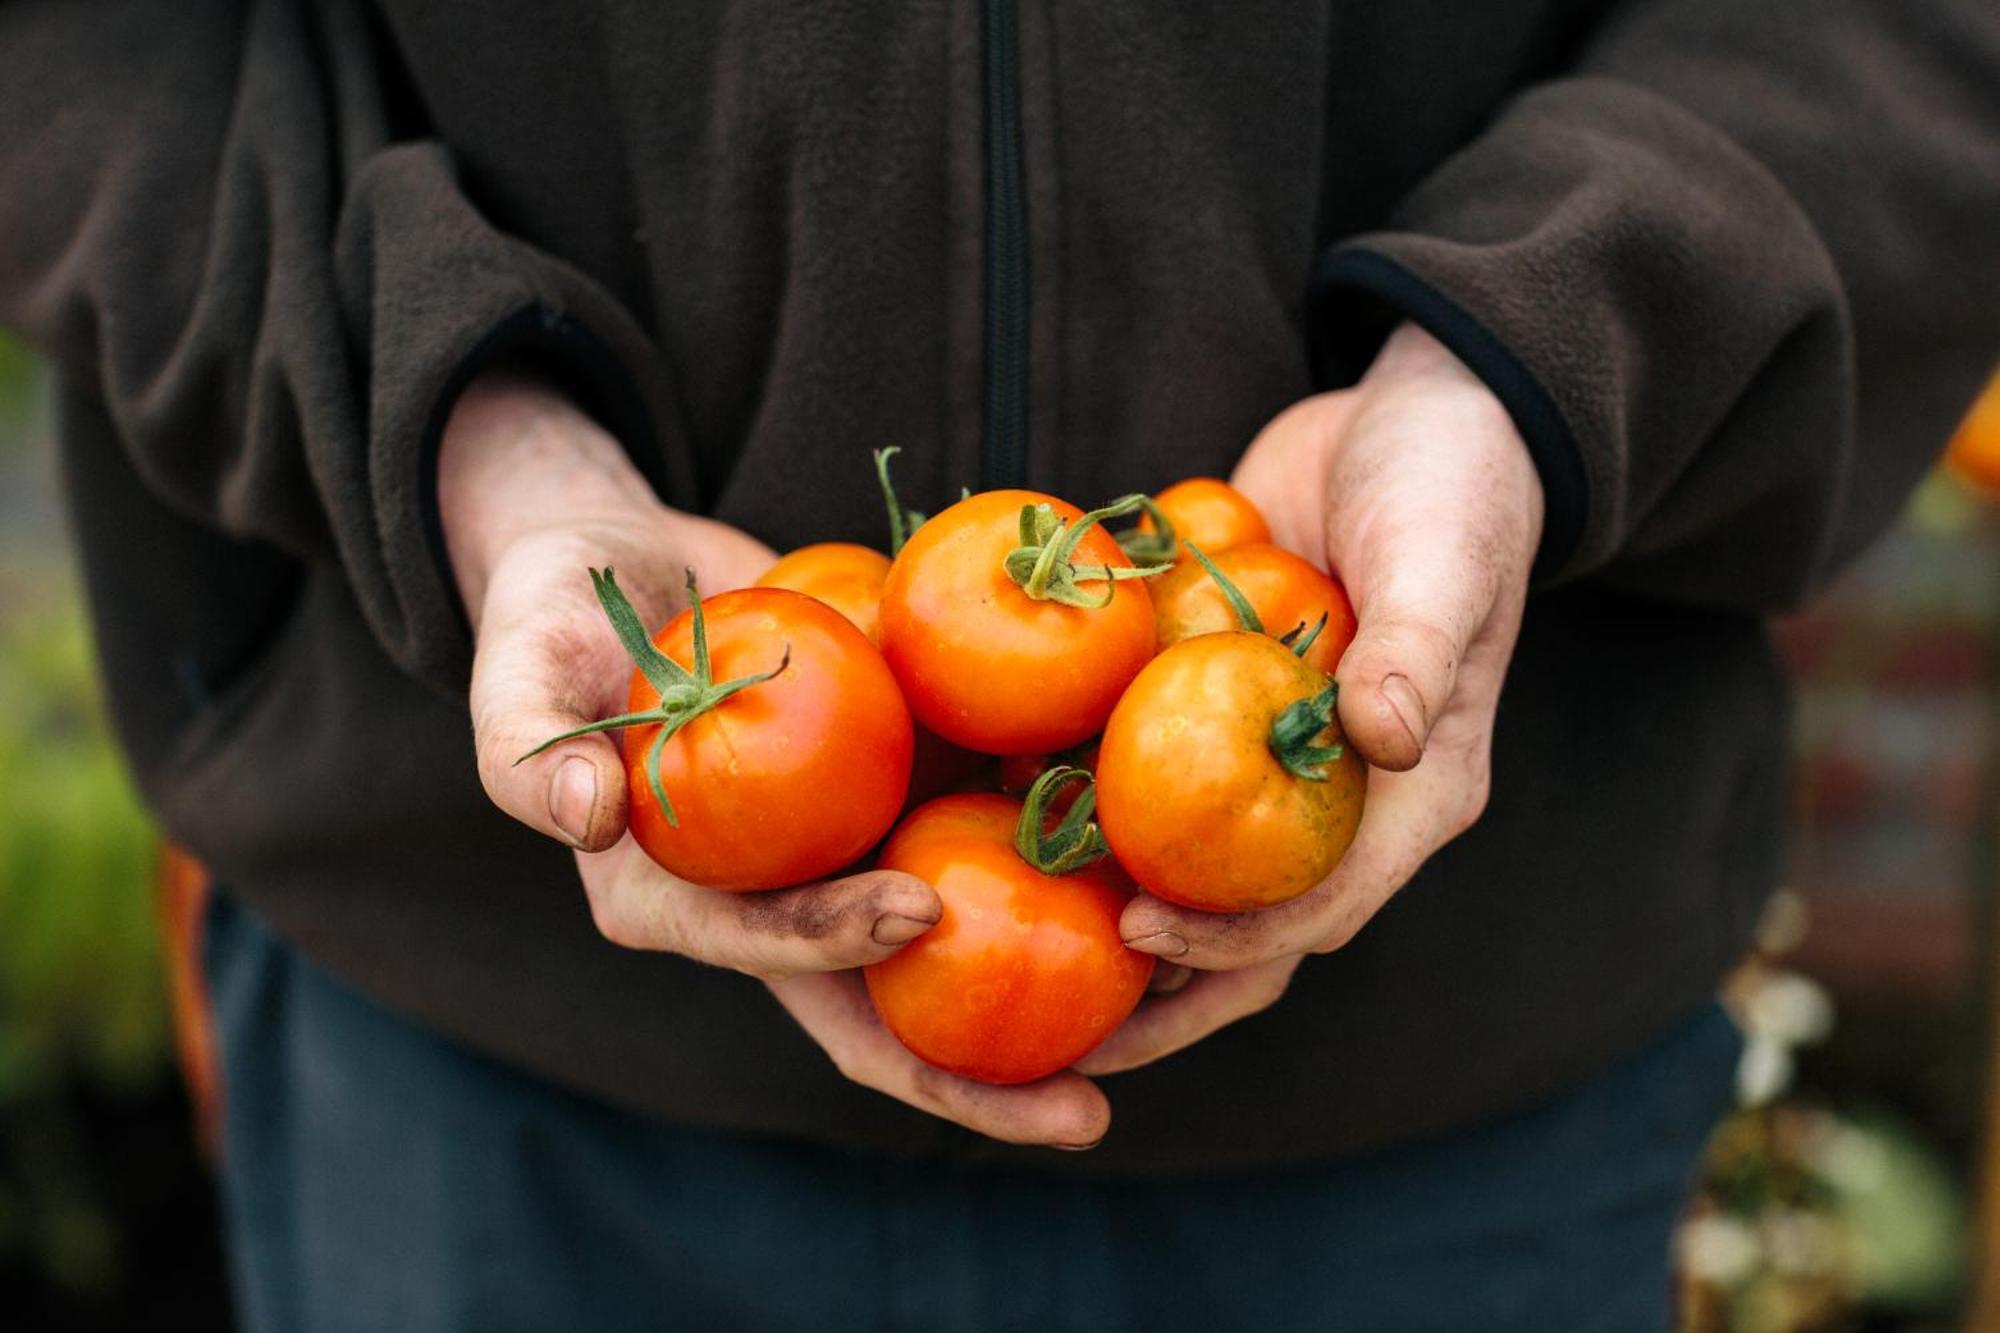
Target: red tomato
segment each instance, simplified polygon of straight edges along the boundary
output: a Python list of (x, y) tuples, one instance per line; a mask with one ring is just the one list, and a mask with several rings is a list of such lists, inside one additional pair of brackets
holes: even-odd
[[(1139, 884), (1161, 898), (1202, 911), (1232, 912), (1267, 907), (1302, 894), (1329, 876), (1351, 843), (1361, 818), (1367, 768), (1344, 742), (1332, 709), (1331, 681), (1269, 636), (1233, 631), (1190, 638), (1162, 652), (1131, 684), (1106, 727), (1097, 768), (1097, 819), (1114, 855)], [(1282, 763), (1273, 733), (1281, 714), (1303, 699), (1319, 705), (1301, 732), (1285, 733), (1293, 760), (1318, 777), (1305, 776)], [(1323, 748), (1341, 746), (1339, 758), (1327, 759)]]
[[(660, 755), (660, 778), (678, 822), (670, 821), (652, 792), (644, 762), (659, 725), (627, 726), (622, 739), (629, 780), (631, 832), (645, 851), (669, 872), (707, 888), (755, 891), (809, 882), (856, 862), (892, 826), (902, 807), (912, 763), (913, 729), (909, 713), (881, 656), (856, 627), (828, 605), (787, 589), (751, 588), (721, 594), (702, 602), (715, 682), (771, 672), (790, 650), (784, 671), (724, 699), (668, 739)], [(654, 637), (657, 649), (684, 667), (693, 668), (692, 614), (684, 611)], [(657, 708), (661, 694), (637, 671), (630, 688), (630, 712)]]
[(1152, 601), (1141, 580), (1090, 578), (1090, 568), (1131, 569), (1131, 563), (1101, 524), (1085, 530), (1074, 551), (1078, 593), (1092, 597), (1110, 595), (1107, 604), (1089, 607), (1035, 598), (1008, 573), (1007, 558), (1021, 544), (1022, 507), (1045, 505), (1052, 516), (1074, 525), (1082, 512), (1063, 501), (1036, 492), (1012, 490), (977, 494), (932, 517), (912, 534), (892, 566), (882, 597), (882, 649), (918, 721), (951, 742), (989, 754), (1021, 754), (1061, 750), (1098, 732), (1122, 690), (1154, 652)]
[(878, 626), (881, 591), (891, 563), (888, 555), (854, 543), (828, 542), (801, 547), (779, 558), (757, 581), (755, 586), (787, 589), (816, 598), (843, 614), (872, 641), (879, 644)]
[[(1174, 528), (1176, 563), (1193, 563), (1181, 541), (1190, 541), (1211, 556), (1240, 545), (1270, 541), (1271, 533), (1266, 521), (1253, 502), (1223, 480), (1201, 476), (1174, 483), (1152, 498)], [(1149, 515), (1140, 520), (1139, 529), (1145, 533), (1157, 530)]]
[(1119, 930), (1120, 912), (1133, 893), (1130, 882), (1109, 857), (1062, 876), (1045, 875), (1022, 859), (1012, 845), (1023, 803), (997, 793), (940, 797), (909, 815), (884, 845), (878, 864), (918, 876), (934, 886), (944, 906), (939, 923), (895, 955), (864, 970), (868, 990), (887, 1027), (906, 1047), (933, 1066), (993, 1084), (1022, 1084), (1066, 1069), (1103, 1041), (1136, 1007), (1152, 974), (1154, 959), (1124, 947)]
[[(837, 610), (879, 646), (880, 605), (883, 585), (891, 565), (890, 557), (859, 544), (830, 542), (800, 547), (777, 560), (755, 586), (785, 588), (817, 599)], [(974, 782), (991, 758), (951, 744), (926, 728), (918, 727), (906, 809)]]
[[(1301, 557), (1268, 543), (1251, 543), (1217, 553), (1201, 548), (1225, 577), (1240, 590), (1258, 616), (1265, 632), (1279, 638), (1293, 631), (1308, 632), (1325, 616), (1327, 622), (1303, 656), (1307, 664), (1330, 675), (1356, 632), (1356, 618), (1342, 585)], [(1192, 558), (1156, 581), (1152, 587), (1158, 646), (1161, 650), (1198, 634), (1243, 629), (1215, 579)]]

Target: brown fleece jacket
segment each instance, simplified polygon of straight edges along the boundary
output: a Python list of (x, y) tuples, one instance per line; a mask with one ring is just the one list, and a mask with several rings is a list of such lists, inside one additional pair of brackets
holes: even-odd
[(1550, 514), (1535, 593), (1499, 715), (1492, 806), (1346, 950), (1308, 963), (1281, 1005), (1159, 1065), (1109, 1081), (1117, 1127), (1096, 1154), (1041, 1159), (1050, 1169), (1197, 1175), (1326, 1156), (1500, 1114), (1589, 1074), (1700, 1002), (1741, 949), (1777, 870), (1787, 712), (1759, 616), (1804, 598), (1888, 521), (2000, 346), (2000, 17), (1991, 0), (1670, 0), (1363, 4), (1321, 0), (638, 3), (16, 2), (0, 10), (0, 316), (54, 362), (63, 460), (115, 713), (143, 788), (169, 828), (305, 953), (370, 994), (500, 1057), (624, 1105), (688, 1123), (916, 1153), (1016, 1156), (845, 1083), (755, 982), (676, 959), (623, 953), (596, 937), (564, 851), (507, 822), (480, 795), (462, 702), (471, 646), (440, 554), (432, 491), (440, 419), (472, 373), (505, 357), (559, 379), (624, 440), (667, 502), (715, 514), (778, 546), (876, 536), (867, 448), (902, 443), (910, 498), (928, 508), (966, 483), (1026, 482), (1085, 501), (1227, 468), (1264, 421), (1312, 389), (1351, 380), (1395, 319), (1425, 323), (1507, 402), (1543, 475)]

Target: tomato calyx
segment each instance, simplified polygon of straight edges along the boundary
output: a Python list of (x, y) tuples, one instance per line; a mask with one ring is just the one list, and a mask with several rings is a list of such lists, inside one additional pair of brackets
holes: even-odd
[[(1109, 848), (1095, 819), (1095, 780), (1086, 768), (1057, 764), (1038, 777), (1025, 795), (1023, 809), (1016, 827), (1015, 850), (1030, 866), (1047, 875), (1058, 876), (1076, 871), (1109, 854)], [(1085, 784), (1066, 814), (1052, 829), (1044, 830), (1050, 805), (1063, 788), (1079, 783)]]
[[(1185, 545), (1219, 589), (1243, 629), (1256, 634), (1268, 634), (1261, 618), (1247, 598), (1210, 558), (1191, 541), (1185, 541)], [(1308, 630), (1303, 620), (1281, 636), (1275, 636), (1299, 658), (1303, 658), (1328, 624), (1329, 616), (1323, 612), (1316, 623)]]
[(899, 554), (907, 540), (927, 519), (927, 515), (904, 506), (899, 499), (890, 477), (889, 461), (901, 451), (900, 446), (888, 446), (873, 451), (873, 459), (878, 480), (888, 512), (890, 531), (889, 555), (893, 557)]
[[(1003, 558), (1007, 574), (1029, 597), (1086, 609), (1098, 609), (1111, 603), (1115, 581), (1153, 577), (1166, 571), (1168, 566), (1120, 568), (1106, 565), (1077, 565), (1074, 561), (1075, 549), (1088, 531), (1106, 520), (1137, 512), (1149, 500), (1134, 493), (1083, 515), (1073, 522), (1062, 519), (1048, 503), (1023, 505), (1019, 522), (1020, 543)], [(1101, 581), (1106, 584), (1102, 597), (1093, 597), (1078, 587), (1079, 581)]]
[(1136, 526), (1115, 534), (1115, 539), (1135, 565), (1143, 567), (1157, 565), (1170, 566), (1175, 562), (1179, 546), (1174, 525), (1160, 505), (1150, 496), (1141, 495), (1139, 507), (1152, 525), (1151, 530)]
[(1338, 760), (1345, 754), (1343, 745), (1322, 746), (1315, 744), (1316, 738), (1332, 725), (1337, 707), (1339, 684), (1329, 679), (1325, 687), (1316, 694), (1293, 701), (1274, 720), (1269, 733), (1269, 748), (1282, 767), (1294, 775), (1308, 781), (1325, 782), (1330, 777), (1325, 766)]
[(772, 670), (718, 683), (714, 681), (703, 609), (693, 568), (687, 568), (685, 585), (691, 610), (694, 665), (692, 672), (657, 650), (634, 607), (616, 583), (613, 569), (589, 570), (600, 605), (637, 669), (660, 696), (657, 707), (600, 720), (550, 738), (514, 761), (516, 765), (562, 742), (580, 736), (633, 726), (656, 725), (660, 728), (646, 752), (645, 769), (650, 789), (670, 827), (679, 828), (678, 816), (663, 787), (659, 768), (665, 743), (689, 723), (736, 693), (775, 678), (789, 666), (792, 648), (786, 643), (780, 662)]

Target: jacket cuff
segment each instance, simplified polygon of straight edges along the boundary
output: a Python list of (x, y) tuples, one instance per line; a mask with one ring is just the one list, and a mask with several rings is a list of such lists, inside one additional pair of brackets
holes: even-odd
[(1576, 549), (1587, 514), (1588, 488), (1582, 456), (1573, 433), (1549, 393), (1530, 371), (1492, 332), (1439, 290), (1383, 252), (1356, 245), (1329, 251), (1314, 267), (1309, 294), (1311, 353), (1315, 381), (1323, 387), (1342, 387), (1357, 381), (1396, 324), (1408, 319), (1442, 343), (1485, 383), (1508, 411), (1529, 452), (1543, 485), (1545, 515), (1533, 574), (1539, 580), (1564, 567)]
[(1314, 322), (1327, 344), (1320, 368), (1334, 376), (1358, 373), (1360, 356), (1397, 316), (1419, 321), (1478, 373), (1509, 409), (1540, 470), (1549, 505), (1536, 577), (1545, 582), (1600, 574), (1636, 591), (1721, 604), (1782, 600), (1822, 559), (1829, 516), (1837, 513), (1847, 437), (1838, 413), (1849, 354), (1839, 278), (1815, 230), (1782, 185), (1756, 158), (1687, 109), (1622, 80), (1586, 75), (1540, 85), (1511, 102), (1484, 132), (1417, 185), (1376, 231), (1345, 239), (1320, 264)]
[(546, 380), (567, 394), (621, 442), (662, 499), (687, 508), (696, 502), (688, 451), (668, 446), (680, 418), (658, 351), (614, 293), (580, 270), (495, 228), (461, 192), (449, 155), (437, 144), (392, 147), (378, 154), (358, 176), (344, 210), (337, 251), (347, 327), (366, 375), (367, 492), (331, 506), (345, 564), (378, 637), (403, 669), (439, 691), (462, 694), (471, 675), (472, 645), (468, 619), (449, 566), (438, 507), (437, 470), (444, 425), (463, 390), (480, 372), (505, 362)]
[[(420, 518), (436, 585), (447, 591), (465, 674), (469, 674), (472, 634), (468, 610), (455, 593), (457, 583), (444, 534), (438, 491), (440, 452), (446, 423), (459, 397), (480, 374), (503, 366), (532, 376), (561, 393), (621, 444), (660, 497), (673, 495), (675, 486), (658, 440), (651, 405), (610, 347), (579, 321), (547, 304), (527, 304), (492, 326), (445, 377), (433, 404), (418, 447), (416, 480)], [(444, 666), (452, 679), (462, 679), (457, 659)]]

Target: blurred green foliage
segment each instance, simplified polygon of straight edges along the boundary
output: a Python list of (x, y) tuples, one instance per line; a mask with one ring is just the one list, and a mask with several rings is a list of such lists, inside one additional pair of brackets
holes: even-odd
[(20, 345), (0, 337), (0, 485), (8, 492), (0, 529), (0, 1263), (39, 1271), (59, 1288), (90, 1292), (114, 1282), (123, 1263), (102, 1172), (75, 1118), (79, 1097), (126, 1104), (157, 1093), (171, 1073), (171, 1049), (158, 939), (150, 898), (155, 836), (129, 784), (100, 705), (87, 628), (43, 472), (35, 367)]
[(14, 606), (0, 631), (0, 878), (0, 1103), (45, 1087), (66, 1060), (95, 1080), (122, 1085), (157, 1071), (167, 1046), (156, 928), (146, 900), (154, 854), (153, 834), (132, 793), (102, 718), (83, 619), (73, 599), (57, 596), (27, 607)]

